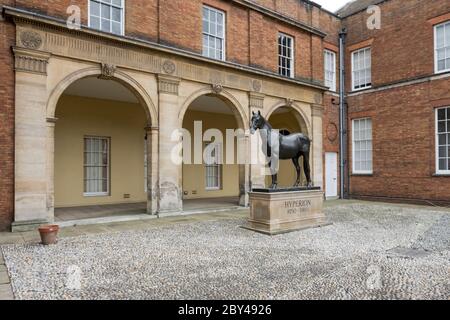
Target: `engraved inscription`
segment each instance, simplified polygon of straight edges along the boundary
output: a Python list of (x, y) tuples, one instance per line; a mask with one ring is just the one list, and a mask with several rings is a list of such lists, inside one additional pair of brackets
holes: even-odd
[(310, 200), (297, 200), (295, 201), (286, 201), (284, 206), (288, 215), (293, 215), (297, 214), (306, 213), (311, 209), (312, 205), (312, 201)]

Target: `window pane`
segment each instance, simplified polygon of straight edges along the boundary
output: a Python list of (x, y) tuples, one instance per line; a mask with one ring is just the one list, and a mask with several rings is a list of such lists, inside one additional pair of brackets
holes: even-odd
[(112, 19), (113, 21), (120, 22), (121, 20), (121, 10), (117, 8), (113, 8), (112, 11)]
[(92, 1), (91, 2), (90, 12), (91, 16), (94, 15), (99, 17), (100, 15), (100, 4), (98, 2)]
[(95, 17), (91, 17), (90, 22), (90, 27), (94, 29), (100, 29), (100, 18)]
[(441, 48), (444, 47), (444, 40), (445, 42), (444, 33), (444, 25), (443, 25), (436, 27), (436, 42), (437, 48)]

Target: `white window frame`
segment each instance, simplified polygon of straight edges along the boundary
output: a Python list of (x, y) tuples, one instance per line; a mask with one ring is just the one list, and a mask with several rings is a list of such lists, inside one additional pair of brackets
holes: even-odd
[[(222, 190), (223, 184), (223, 173), (222, 175), (223, 165), (222, 157), (223, 145), (220, 143), (207, 143), (209, 142), (205, 143), (205, 148), (212, 144), (216, 145), (215, 146), (217, 164), (211, 164), (205, 163), (205, 190), (208, 191), (215, 191)], [(210, 167), (217, 167), (217, 186), (213, 187), (208, 187), (208, 175), (207, 168)]]
[[(369, 175), (373, 174), (373, 166), (374, 168), (373, 159), (373, 121), (372, 119), (368, 117), (369, 118), (364, 118), (352, 119), (352, 170), (353, 174), (358, 175)], [(355, 144), (356, 146), (355, 131), (355, 122), (357, 121), (361, 121), (363, 120), (371, 120), (372, 127), (371, 134), (372, 152), (372, 156), (371, 163), (372, 161), (372, 166), (371, 170), (356, 170), (356, 151)]]
[[(351, 53), (352, 67), (351, 73), (352, 83), (352, 91), (357, 91), (366, 90), (371, 88), (373, 83), (372, 74), (372, 49), (369, 45), (369, 47), (362, 48), (354, 51)], [(361, 88), (355, 88), (355, 59), (354, 59), (356, 54), (367, 50), (371, 51), (370, 52), (370, 81), (372, 83)]]
[(109, 32), (101, 29), (101, 16), (100, 19), (100, 29), (95, 28), (91, 27), (91, 1), (99, 2), (100, 4), (104, 3), (103, 4), (118, 8), (117, 6), (112, 4), (113, 3), (105, 3), (104, 0), (87, 0), (88, 2), (88, 27), (101, 32), (105, 32), (122, 36), (126, 35), (125, 34), (125, 16), (126, 18), (125, 11), (125, 7), (126, 9), (125, 1), (127, 0), (121, 0), (121, 30), (120, 34), (113, 33), (111, 30)]
[[(441, 23), (434, 26), (434, 56), (435, 72), (436, 74), (448, 72), (450, 71), (450, 67), (446, 69), (440, 70), (438, 70), (438, 55), (437, 50), (438, 52), (437, 43), (437, 31), (438, 27), (447, 25), (448, 23), (450, 26), (450, 20)], [(445, 30), (445, 26), (444, 29), (444, 46), (445, 44), (445, 37), (446, 39)], [(450, 43), (449, 46), (450, 48)]]
[[(291, 36), (281, 32), (278, 32), (277, 44), (278, 54), (278, 73), (282, 76), (293, 78), (295, 77), (295, 38)], [(291, 49), (290, 47), (291, 55), (291, 63), (290, 74), (288, 75), (283, 75), (281, 71), (282, 66), (280, 62), (280, 58), (283, 59), (288, 59), (290, 58), (279, 54), (281, 44), (280, 43), (280, 39), (281, 37), (285, 37), (291, 40)]]
[[(226, 44), (227, 46), (226, 37), (226, 31), (227, 27), (226, 22), (227, 22), (226, 17), (226, 12), (207, 5), (203, 5), (202, 8), (202, 55), (207, 58), (223, 61), (227, 60), (226, 59)], [(217, 15), (217, 13), (222, 14), (223, 19), (222, 24), (223, 22), (223, 38), (221, 38), (216, 35), (214, 35), (209, 33), (205, 33), (203, 29), (203, 19), (204, 21), (203, 10), (205, 8), (209, 10), (214, 11)], [(217, 38), (222, 40), (222, 59), (218, 59), (214, 57), (210, 57), (208, 51), (208, 54), (205, 53), (204, 46), (203, 38), (205, 35)]]
[[(99, 197), (110, 196), (110, 191), (111, 183), (110, 179), (111, 173), (111, 138), (107, 137), (95, 136), (84, 136), (83, 141), (83, 186), (84, 194), (83, 192), (84, 197)], [(86, 192), (86, 177), (85, 170), (84, 170), (87, 166), (86, 161), (85, 163), (86, 143), (86, 139), (97, 139), (106, 140), (108, 144), (107, 149), (107, 190), (106, 192)]]
[(324, 75), (325, 85), (327, 86), (326, 80), (327, 78), (327, 74), (328, 70), (326, 69), (327, 63), (327, 55), (331, 55), (333, 58), (333, 75), (332, 84), (329, 88), (329, 91), (336, 92), (337, 90), (337, 71), (336, 73), (337, 65), (337, 57), (336, 52), (329, 50), (325, 49), (324, 52)]
[[(435, 133), (436, 147), (435, 151), (436, 159), (436, 174), (439, 175), (450, 175), (450, 167), (449, 170), (440, 170), (439, 161), (440, 160), (439, 153), (439, 146), (440, 148), (439, 141), (439, 137), (438, 118), (438, 114), (439, 110), (445, 109), (449, 109), (450, 111), (450, 106), (445, 107), (435, 108), (435, 127), (436, 125)], [(447, 128), (447, 136), (450, 132), (450, 128)], [(447, 147), (450, 146), (450, 141), (447, 141)], [(450, 155), (448, 155), (447, 162), (450, 158)], [(448, 121), (450, 120), (450, 116), (447, 120)]]

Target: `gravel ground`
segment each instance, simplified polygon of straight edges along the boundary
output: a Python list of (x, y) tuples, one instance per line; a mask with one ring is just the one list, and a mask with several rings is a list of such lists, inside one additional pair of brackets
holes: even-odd
[(382, 205), (360, 204), (338, 206), (326, 209), (333, 226), (270, 237), (251, 232), (239, 227), (245, 220), (235, 219), (159, 227), (144, 231), (126, 232), (62, 239), (57, 246), (45, 247), (38, 245), (15, 245), (2, 247), (14, 290), (17, 299), (446, 299), (450, 299), (450, 213), (413, 208)]

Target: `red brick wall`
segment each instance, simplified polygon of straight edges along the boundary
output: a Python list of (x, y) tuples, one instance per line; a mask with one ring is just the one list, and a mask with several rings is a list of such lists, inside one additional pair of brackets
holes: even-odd
[[(355, 197), (365, 196), (410, 199), (437, 200), (450, 201), (450, 177), (435, 177), (436, 168), (435, 159), (435, 117), (434, 108), (441, 106), (450, 105), (450, 78), (371, 92), (364, 92), (348, 98), (349, 112), (349, 167), (352, 172), (352, 154), (351, 119), (366, 117), (371, 117), (373, 122), (373, 175), (367, 176), (350, 175), (350, 194)], [(428, 20), (450, 12), (450, 2), (446, 0), (427, 1), (411, 0), (393, 0), (384, 2), (381, 6), (382, 19), (381, 30), (370, 31), (366, 26), (367, 13), (363, 12), (343, 20), (348, 32), (347, 46), (352, 46), (372, 38), (372, 81), (374, 87), (382, 87), (390, 83), (410, 80), (418, 77), (431, 76), (434, 72), (434, 38), (433, 25)], [(351, 90), (351, 57), (349, 49), (346, 53), (347, 89)]]
[[(0, 231), (4, 231), (8, 229), (13, 219), (14, 209), (14, 81), (13, 60), (11, 50), (15, 37), (15, 29), (13, 25), (0, 19), (0, 73), (1, 77), (0, 86), (0, 176)], [(1, 4), (8, 4), (12, 1), (2, 1)]]
[[(450, 177), (435, 177), (436, 169), (435, 146), (435, 108), (450, 105), (450, 78), (440, 80), (362, 95), (348, 99), (350, 119), (366, 117), (371, 117), (373, 124), (373, 143), (374, 153), (373, 176), (351, 176), (351, 195), (356, 196), (393, 197), (415, 199), (442, 200), (450, 201)], [(350, 142), (350, 156), (352, 151)]]
[[(434, 37), (433, 26), (428, 20), (446, 13), (450, 12), (450, 1), (446, 0), (425, 1), (417, 0), (393, 0), (384, 2), (381, 6), (381, 30), (369, 30), (366, 26), (366, 21), (369, 16), (365, 11), (344, 20), (344, 25), (348, 28), (347, 45), (351, 46), (360, 42), (373, 38), (372, 51), (372, 80), (374, 87), (411, 78), (432, 74), (434, 70)], [(347, 90), (351, 90), (351, 56), (348, 51), (346, 64), (347, 70)]]

